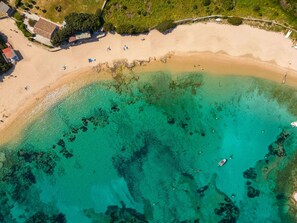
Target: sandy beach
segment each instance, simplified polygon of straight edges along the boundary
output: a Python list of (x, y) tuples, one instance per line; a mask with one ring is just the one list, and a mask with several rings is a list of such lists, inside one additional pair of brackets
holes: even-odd
[[(56, 52), (49, 52), (47, 48), (31, 42), (24, 37), (21, 32), (14, 32), (17, 28), (11, 19), (0, 20), (0, 32), (4, 33), (14, 48), (20, 52), (23, 58), (16, 66), (11, 75), (5, 77), (0, 84), (0, 130), (1, 134), (0, 143), (5, 143), (18, 131), (12, 131), (19, 128), (35, 114), (37, 106), (41, 110), (47, 108), (49, 104), (85, 85), (94, 81), (111, 78), (111, 74), (93, 72), (92, 67), (98, 64), (107, 62), (111, 64), (116, 60), (126, 59), (129, 63), (136, 60), (153, 61), (145, 66), (135, 67), (135, 71), (144, 72), (153, 70), (168, 69), (174, 71), (203, 71), (218, 74), (228, 74), (251, 75), (273, 80), (281, 83), (285, 74), (287, 73), (286, 84), (297, 86), (297, 50), (292, 47), (292, 43), (281, 34), (262, 30), (244, 25), (238, 27), (213, 23), (202, 23), (179, 26), (169, 34), (163, 35), (156, 31), (152, 31), (148, 35), (130, 36), (123, 36), (110, 34), (96, 42), (89, 43)], [(165, 63), (158, 60), (170, 52), (175, 54)], [(89, 63), (87, 58), (95, 58), (97, 62)], [(126, 45), (128, 49), (122, 49)], [(107, 50), (108, 46), (112, 50)], [(66, 69), (62, 69), (64, 65)]]

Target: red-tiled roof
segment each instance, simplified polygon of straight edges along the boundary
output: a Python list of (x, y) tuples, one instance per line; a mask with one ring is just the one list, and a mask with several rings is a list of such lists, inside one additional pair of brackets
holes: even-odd
[(6, 48), (2, 50), (3, 53), (7, 59), (12, 59), (15, 55), (14, 51), (12, 51), (14, 50), (10, 48)]

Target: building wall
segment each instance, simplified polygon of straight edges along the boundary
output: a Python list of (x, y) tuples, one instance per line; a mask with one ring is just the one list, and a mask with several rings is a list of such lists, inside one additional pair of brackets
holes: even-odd
[(48, 46), (52, 46), (50, 39), (44, 37), (39, 35), (37, 35), (33, 38), (38, 42)]

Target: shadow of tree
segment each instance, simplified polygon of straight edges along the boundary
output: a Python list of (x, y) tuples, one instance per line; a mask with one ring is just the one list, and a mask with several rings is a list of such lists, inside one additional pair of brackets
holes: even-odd
[(4, 81), (5, 77), (6, 77), (10, 76), (13, 72), (15, 68), (15, 65), (13, 65), (11, 69), (10, 69), (6, 72), (5, 73), (0, 75), (0, 83)]
[[(8, 37), (3, 33), (0, 31), (0, 43), (2, 42), (6, 43), (8, 41)], [(1, 48), (1, 44), (0, 45), (0, 50)]]
[[(0, 32), (0, 55), (2, 58), (1, 52), (1, 50), (7, 47), (5, 43), (9, 42), (8, 41), (8, 37), (2, 32)], [(6, 77), (12, 74), (15, 68), (14, 64), (9, 70), (2, 74), (0, 74), (0, 82), (3, 82), (5, 78)], [(23, 58), (19, 51), (16, 51), (16, 53), (20, 60), (23, 59)], [(2, 59), (0, 58), (0, 63)], [(4, 57), (3, 60), (4, 62)]]

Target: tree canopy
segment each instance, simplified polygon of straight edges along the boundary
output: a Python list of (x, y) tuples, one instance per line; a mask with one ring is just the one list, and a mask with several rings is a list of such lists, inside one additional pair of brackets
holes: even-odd
[(239, 17), (228, 17), (227, 22), (228, 20), (228, 23), (236, 26), (241, 25), (243, 21), (243, 19)]
[(99, 13), (94, 14), (80, 13), (72, 13), (65, 17), (66, 26), (65, 28), (69, 30), (69, 31), (73, 33), (83, 31), (83, 32), (88, 31), (94, 31), (99, 29), (100, 25), (100, 17)]
[[(1, 52), (0, 54), (0, 75), (1, 75), (8, 71), (12, 66), (12, 64), (11, 63), (7, 63), (1, 54)], [(1, 51), (2, 49), (6, 48), (6, 46), (5, 41), (6, 43), (5, 37), (1, 32), (0, 34), (0, 53)]]
[(70, 13), (67, 17), (66, 15), (65, 20), (66, 24), (64, 28), (55, 33), (54, 34), (52, 38), (52, 44), (56, 46), (65, 41), (71, 36), (77, 33), (82, 32), (86, 32), (88, 31), (93, 32), (100, 29), (101, 24), (100, 11), (99, 11), (94, 14), (82, 13)]
[(176, 25), (173, 20), (166, 20), (158, 24), (155, 28), (160, 32), (164, 34), (169, 30), (175, 28), (176, 26)]

